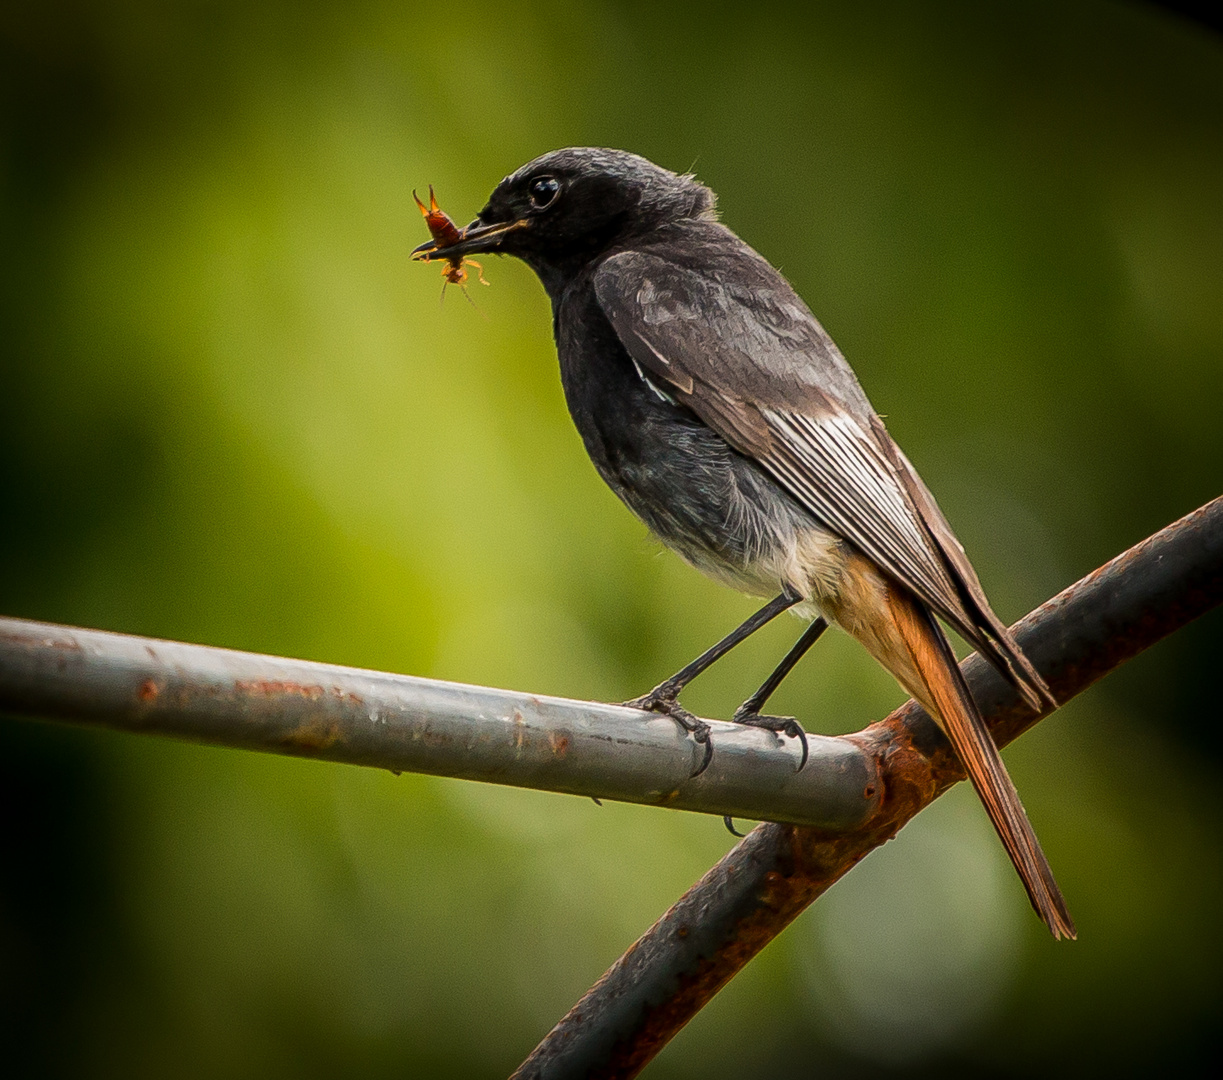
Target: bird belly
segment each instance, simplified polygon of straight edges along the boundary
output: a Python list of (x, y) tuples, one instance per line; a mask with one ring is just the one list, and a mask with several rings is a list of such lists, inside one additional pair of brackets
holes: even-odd
[(698, 422), (665, 417), (660, 424), (652, 419), (634, 430), (632, 447), (621, 446), (609, 454), (591, 454), (609, 486), (664, 544), (706, 575), (751, 595), (772, 596), (789, 587), (805, 596), (828, 589), (837, 575), (842, 545), (837, 537), (822, 528), (755, 464), (737, 453), (719, 436)]
[(872, 599), (853, 570), (861, 559), (843, 539), (818, 523), (754, 463), (733, 452), (716, 434), (703, 430), (713, 442), (688, 457), (673, 453), (661, 457), (667, 468), (622, 469), (610, 484), (623, 500), (664, 544), (710, 578), (750, 595), (772, 597), (788, 589), (804, 598), (793, 611), (808, 620), (822, 614), (837, 622)]

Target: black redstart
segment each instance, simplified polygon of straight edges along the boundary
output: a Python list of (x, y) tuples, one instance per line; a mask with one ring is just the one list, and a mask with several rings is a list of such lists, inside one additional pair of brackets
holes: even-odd
[(1040, 916), (1056, 937), (1075, 937), (1073, 921), (1002, 760), (965, 683), (938, 618), (946, 620), (1011, 682), (1033, 710), (1057, 707), (1052, 693), (990, 607), (971, 564), (929, 491), (885, 428), (835, 344), (782, 276), (716, 218), (714, 193), (690, 176), (671, 173), (634, 154), (609, 149), (570, 148), (543, 155), (505, 178), (456, 243), (421, 245), (414, 257), (455, 259), (481, 252), (517, 255), (538, 274), (551, 300), (563, 387), (572, 416), (600, 476), (660, 539), (698, 569), (747, 593), (776, 598), (729, 636), (634, 704), (675, 716), (711, 752), (708, 726), (678, 706), (683, 686), (750, 633), (789, 607), (814, 620), (772, 676), (736, 713), (734, 719), (805, 739), (795, 720), (759, 713), (771, 692), (830, 620), (857, 639), (940, 724), (964, 765)]

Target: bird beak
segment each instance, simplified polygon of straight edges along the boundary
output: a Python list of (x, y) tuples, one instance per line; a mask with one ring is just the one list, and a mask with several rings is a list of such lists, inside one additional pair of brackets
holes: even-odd
[(462, 230), (462, 235), (459, 241), (448, 246), (439, 246), (436, 240), (430, 240), (414, 249), (411, 255), (411, 259), (427, 261), (456, 258), (471, 254), (494, 252), (500, 245), (505, 235), (529, 225), (529, 221), (525, 219), (504, 223), (485, 225), (477, 218)]

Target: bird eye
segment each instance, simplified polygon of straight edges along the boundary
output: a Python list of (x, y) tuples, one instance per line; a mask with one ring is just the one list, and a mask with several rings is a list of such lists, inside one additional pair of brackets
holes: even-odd
[(558, 195), (560, 188), (559, 182), (551, 176), (542, 176), (531, 181), (528, 190), (529, 197), (532, 204), (536, 209), (543, 209), (552, 203)]

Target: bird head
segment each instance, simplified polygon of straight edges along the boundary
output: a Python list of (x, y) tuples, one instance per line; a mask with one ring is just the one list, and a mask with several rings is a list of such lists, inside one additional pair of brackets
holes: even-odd
[(497, 253), (520, 257), (534, 268), (549, 288), (607, 250), (679, 220), (714, 216), (714, 194), (691, 176), (676, 174), (627, 151), (595, 148), (568, 148), (547, 153), (501, 180), (478, 217), (462, 230), (462, 240), (444, 247), (431, 240), (412, 252), (415, 259), (455, 258), (478, 253)]

